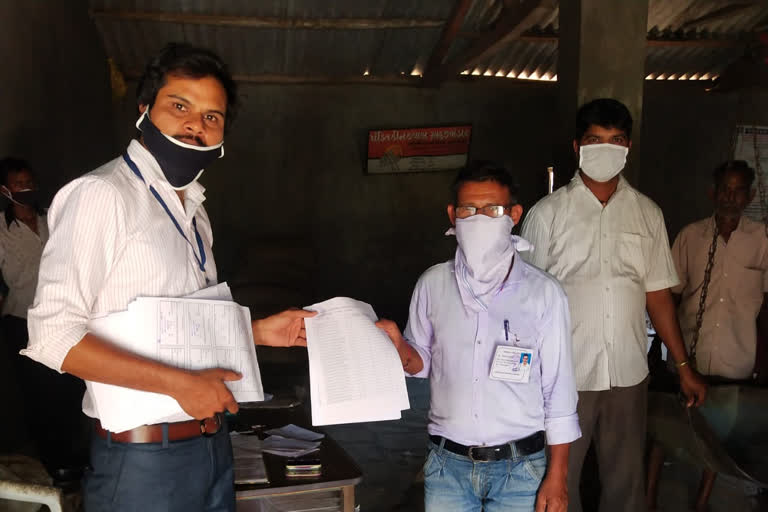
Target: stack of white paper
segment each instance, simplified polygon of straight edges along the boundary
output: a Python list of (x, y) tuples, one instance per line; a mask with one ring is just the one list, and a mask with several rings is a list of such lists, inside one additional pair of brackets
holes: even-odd
[[(242, 380), (226, 382), (238, 402), (262, 401), (264, 396), (252, 335), (250, 314), (248, 309), (226, 299), (229, 294), (225, 284), (199, 292), (193, 296), (206, 298), (138, 298), (129, 305), (128, 310), (93, 319), (87, 324), (90, 332), (132, 352), (180, 368), (196, 370), (214, 368), (230, 369), (242, 373)], [(115, 432), (121, 432), (142, 425), (193, 419), (184, 412), (176, 401), (169, 396), (87, 381), (87, 386), (103, 428)]]
[(308, 307), (307, 309), (320, 312), (317, 316), (305, 320), (308, 348), (310, 376), (312, 416), (313, 425), (322, 425), (400, 419), (402, 410), (409, 409), (409, 403), (402, 364), (395, 348), (386, 333), (375, 326), (376, 315), (370, 304), (343, 297), (338, 297)]

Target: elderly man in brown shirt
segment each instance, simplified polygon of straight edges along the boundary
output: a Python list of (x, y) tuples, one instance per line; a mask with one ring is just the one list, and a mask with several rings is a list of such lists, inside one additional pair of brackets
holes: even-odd
[[(673, 244), (672, 255), (681, 283), (671, 290), (679, 302), (678, 317), (687, 349), (695, 358), (698, 371), (716, 381), (741, 381), (754, 379), (758, 339), (758, 315), (768, 302), (768, 238), (765, 225), (743, 216), (744, 210), (754, 197), (755, 172), (745, 161), (727, 161), (715, 169), (710, 196), (715, 206), (714, 215), (688, 225), (681, 230)], [(648, 502), (655, 506), (656, 483), (663, 455), (656, 444), (649, 469)], [(704, 510), (717, 474), (705, 469), (697, 502), (697, 510)], [(704, 310), (698, 340), (694, 350), (692, 346), (697, 329), (697, 318), (706, 272), (710, 259), (712, 260)], [(761, 335), (765, 336), (768, 332), (764, 325), (768, 315), (762, 314), (760, 325)]]
[(687, 347), (690, 352), (696, 328), (696, 318), (715, 225), (719, 233), (717, 240), (701, 329), (696, 349), (696, 364), (701, 374), (736, 380), (753, 378), (757, 341), (756, 320), (768, 290), (768, 239), (765, 225), (743, 216), (743, 211), (756, 194), (752, 187), (756, 172), (743, 161), (729, 161), (716, 168), (712, 195), (715, 205), (715, 215), (686, 226), (678, 235), (673, 245), (672, 254), (681, 284), (672, 289), (673, 293), (680, 296), (679, 319)]

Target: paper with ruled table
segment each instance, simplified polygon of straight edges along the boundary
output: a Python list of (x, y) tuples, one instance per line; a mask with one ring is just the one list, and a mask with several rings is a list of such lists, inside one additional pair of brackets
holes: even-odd
[(385, 332), (375, 326), (376, 314), (369, 304), (345, 297), (337, 297), (305, 308), (319, 313), (316, 317), (305, 319), (309, 360), (312, 418), (313, 425), (323, 425), (401, 419), (401, 411), (410, 408), (402, 365), (394, 345)]
[[(190, 297), (210, 297), (206, 298), (138, 298), (128, 305), (128, 310), (93, 319), (87, 324), (90, 332), (134, 353), (175, 367), (194, 370), (214, 368), (230, 369), (242, 373), (242, 380), (225, 382), (238, 402), (263, 401), (264, 395), (252, 335), (250, 314), (248, 310), (215, 291), (203, 291)], [(115, 432), (121, 432), (146, 424), (181, 421), (192, 419), (173, 398), (167, 395), (147, 392), (100, 383), (85, 381), (103, 428)]]

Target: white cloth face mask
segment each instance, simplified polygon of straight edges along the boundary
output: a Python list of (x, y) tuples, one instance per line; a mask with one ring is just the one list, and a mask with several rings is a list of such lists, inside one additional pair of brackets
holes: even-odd
[(500, 288), (509, 271), (515, 252), (515, 245), (510, 232), (515, 224), (511, 216), (504, 215), (495, 219), (482, 214), (478, 214), (464, 219), (456, 219), (456, 227), (448, 232), (457, 236), (458, 246), (456, 256), (455, 269), (462, 301), (467, 308), (474, 311), (485, 311)]
[(579, 168), (591, 179), (598, 182), (606, 182), (617, 176), (625, 166), (628, 152), (628, 147), (605, 143), (603, 144), (593, 144), (580, 146), (579, 153)]

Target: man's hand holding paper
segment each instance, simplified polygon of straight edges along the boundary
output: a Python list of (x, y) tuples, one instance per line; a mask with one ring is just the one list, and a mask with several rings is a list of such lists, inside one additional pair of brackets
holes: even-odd
[(253, 338), (256, 345), (260, 345), (280, 347), (307, 346), (305, 325), (303, 319), (312, 317), (317, 314), (316, 312), (298, 309), (290, 309), (263, 319), (252, 321)]
[(375, 325), (377, 318), (370, 304), (343, 297), (338, 297), (314, 305), (307, 308), (318, 312), (317, 316), (305, 319), (309, 359), (313, 425), (319, 425), (400, 419), (402, 410), (410, 408), (402, 367), (397, 351), (385, 333)]
[(211, 417), (226, 410), (233, 414), (238, 412), (239, 408), (234, 396), (224, 382), (241, 380), (242, 375), (234, 371), (218, 368), (212, 369), (188, 371), (188, 377), (180, 380), (177, 391), (172, 396), (187, 414), (199, 420)]

